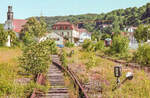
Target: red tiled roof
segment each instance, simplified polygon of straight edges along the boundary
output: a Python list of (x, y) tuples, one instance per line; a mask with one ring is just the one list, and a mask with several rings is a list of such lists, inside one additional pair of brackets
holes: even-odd
[(54, 25), (73, 25), (69, 22), (58, 22)]
[(13, 22), (13, 27), (14, 25), (13, 31), (16, 32), (20, 32), (23, 27), (23, 25), (26, 25), (24, 24), (28, 21), (27, 20), (21, 19), (14, 19)]
[(69, 23), (71, 22), (67, 22), (63, 21), (65, 22), (58, 22), (52, 26), (63, 26), (67, 25), (71, 26), (73, 30), (78, 31), (80, 33), (87, 32), (87, 33), (89, 32), (85, 29), (79, 29), (76, 25)]

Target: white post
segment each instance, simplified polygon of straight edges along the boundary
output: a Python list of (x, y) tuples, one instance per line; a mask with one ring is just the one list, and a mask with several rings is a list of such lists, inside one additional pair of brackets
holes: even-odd
[(7, 47), (11, 47), (11, 39), (9, 34), (7, 40), (6, 45)]

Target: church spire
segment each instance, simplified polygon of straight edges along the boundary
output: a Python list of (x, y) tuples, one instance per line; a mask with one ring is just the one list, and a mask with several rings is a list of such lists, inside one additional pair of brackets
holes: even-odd
[(7, 19), (7, 20), (11, 20), (12, 22), (13, 18), (13, 15), (12, 6), (8, 6)]

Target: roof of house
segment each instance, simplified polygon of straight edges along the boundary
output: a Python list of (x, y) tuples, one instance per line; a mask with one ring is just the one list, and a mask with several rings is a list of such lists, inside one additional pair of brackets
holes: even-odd
[(20, 19), (14, 19), (13, 22), (13, 28), (14, 26), (13, 31), (16, 32), (20, 32), (23, 27), (23, 25), (25, 25), (27, 21), (28, 20)]
[(62, 22), (58, 22), (55, 24), (53, 25), (73, 25), (69, 22), (64, 22), (66, 21)]
[(72, 29), (79, 32), (80, 33), (87, 33), (89, 32), (85, 29), (81, 29), (83, 28), (79, 29), (76, 25), (72, 24), (71, 23), (66, 21), (67, 22), (63, 21), (65, 22), (58, 22), (55, 24), (53, 25), (56, 26), (62, 25), (61, 26), (65, 25), (63, 26), (68, 25), (72, 26)]

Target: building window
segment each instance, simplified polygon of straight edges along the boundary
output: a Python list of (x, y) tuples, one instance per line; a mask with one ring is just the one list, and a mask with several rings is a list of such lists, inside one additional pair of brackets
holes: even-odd
[(64, 36), (64, 32), (62, 32), (62, 36)]
[(67, 36), (69, 36), (69, 32), (67, 32)]

